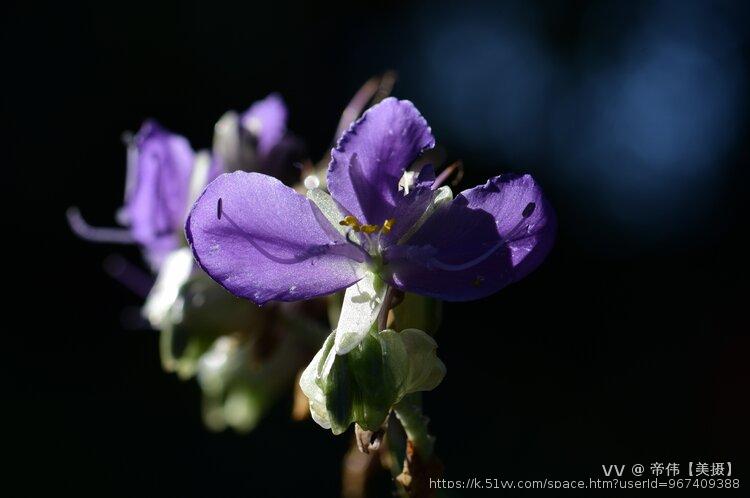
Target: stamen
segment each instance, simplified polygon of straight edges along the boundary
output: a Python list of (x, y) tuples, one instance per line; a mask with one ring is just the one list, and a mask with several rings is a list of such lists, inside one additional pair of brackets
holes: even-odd
[(480, 287), (484, 280), (484, 277), (480, 275), (477, 275), (473, 282), (472, 282), (475, 287)]
[(351, 227), (354, 231), (358, 232), (361, 230), (362, 226), (355, 216), (347, 215), (343, 220), (338, 223), (343, 226), (347, 226)]
[(381, 229), (382, 233), (388, 234), (391, 230), (396, 221), (394, 217), (389, 219), (385, 220)]
[(377, 231), (380, 227), (377, 225), (371, 225), (367, 224), (361, 226), (361, 231), (366, 234), (371, 234)]

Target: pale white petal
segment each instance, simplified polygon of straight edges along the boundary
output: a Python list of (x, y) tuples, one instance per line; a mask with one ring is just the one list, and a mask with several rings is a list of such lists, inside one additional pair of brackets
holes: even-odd
[(190, 277), (193, 267), (193, 257), (190, 248), (184, 247), (171, 252), (165, 259), (161, 267), (155, 283), (148, 296), (143, 308), (143, 314), (154, 328), (161, 328), (171, 308), (178, 298), (180, 289)]
[(211, 155), (206, 151), (201, 151), (196, 155), (190, 177), (188, 201), (186, 208), (186, 217), (189, 212), (193, 204), (205, 188), (208, 182), (211, 164)]
[(316, 353), (312, 360), (303, 372), (300, 378), (299, 384), (302, 391), (308, 399), (310, 410), (313, 420), (325, 429), (330, 429), (331, 426), (326, 407), (326, 399), (324, 394), (317, 382), (318, 376), (323, 358), (326, 353), (333, 350), (324, 346)]
[(239, 152), (241, 148), (239, 129), (239, 117), (237, 113), (233, 111), (227, 111), (219, 120), (215, 125), (214, 129), (213, 146), (213, 152), (222, 159), (228, 170), (233, 170), (238, 166), (239, 156)]
[(346, 290), (336, 333), (334, 349), (338, 355), (343, 355), (349, 352), (361, 342), (376, 321), (382, 306), (387, 287), (373, 272), (367, 272), (363, 278)]
[(346, 235), (349, 228), (340, 224), (344, 217), (341, 213), (338, 206), (331, 196), (320, 188), (314, 188), (308, 190), (306, 195), (320, 210), (326, 218), (341, 234)]

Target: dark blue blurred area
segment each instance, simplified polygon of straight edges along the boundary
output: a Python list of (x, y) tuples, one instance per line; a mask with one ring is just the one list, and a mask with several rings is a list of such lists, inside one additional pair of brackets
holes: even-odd
[(241, 110), (272, 91), (280, 91), (290, 108), (290, 129), (305, 139), (314, 160), (325, 154), (344, 106), (366, 78), (391, 68), (400, 75), (393, 94), (414, 101), (430, 123), (448, 161), (463, 160), (466, 174), (458, 189), (469, 188), (505, 171), (528, 172), (540, 181), (558, 214), (559, 236), (549, 259), (527, 279), (479, 302), (447, 304), (437, 342), (449, 372), (443, 384), (424, 397), (448, 478), (570, 479), (598, 477), (601, 464), (733, 460), (743, 481), (748, 479), (750, 354), (747, 313), (750, 134), (750, 9), (748, 2), (542, 0), (497, 2), (361, 0), (338, 5), (321, 2), (143, 1), (78, 1), (39, 5), (21, 2), (2, 5), (4, 171), (5, 287), (7, 294), (3, 326), (11, 392), (5, 396), (13, 475), (21, 479), (21, 495), (92, 494), (99, 496), (337, 496), (348, 435), (336, 438), (310, 423), (290, 422), (288, 398), (249, 436), (207, 433), (200, 420), (199, 388), (162, 372), (156, 332), (132, 329), (140, 299), (109, 278), (101, 266), (112, 252), (139, 263), (136, 249), (92, 245), (76, 239), (65, 224), (65, 209), (77, 204), (93, 225), (110, 225), (121, 202), (125, 162), (121, 134), (151, 117), (187, 137), (195, 148), (209, 147), (215, 121), (228, 109)]
[[(472, 153), (499, 158), (489, 169), (507, 165), (513, 169), (532, 170), (588, 206), (605, 224), (624, 230), (619, 235), (637, 239), (637, 245), (649, 247), (656, 243), (682, 243), (695, 237), (695, 225), (720, 217), (713, 207), (727, 181), (731, 153), (740, 145), (747, 112), (744, 48), (747, 44), (748, 4), (670, 1), (595, 3), (581, 7), (573, 39), (560, 41), (549, 28), (564, 11), (563, 3), (539, 4), (520, 2), (480, 2), (468, 10), (464, 4), (449, 2), (415, 8), (405, 22), (399, 17), (399, 29), (415, 30), (418, 39), (414, 46), (397, 49), (406, 94), (419, 94), (438, 134)], [(588, 231), (581, 226), (572, 226), (580, 237), (606, 237), (612, 234), (602, 230)]]

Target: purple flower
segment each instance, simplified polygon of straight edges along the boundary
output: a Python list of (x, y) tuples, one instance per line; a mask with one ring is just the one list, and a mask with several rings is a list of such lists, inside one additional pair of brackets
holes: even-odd
[(69, 211), (69, 220), (72, 228), (79, 236), (92, 241), (116, 243), (134, 243), (140, 246), (153, 270), (158, 270), (169, 253), (183, 245), (183, 227), (190, 205), (207, 183), (221, 173), (219, 162), (213, 161), (206, 152), (195, 153), (186, 139), (165, 129), (155, 121), (148, 120), (128, 143), (127, 156), (127, 173), (124, 205), (118, 213), (118, 220), (126, 229), (90, 227), (75, 208)]
[(272, 93), (265, 98), (254, 103), (240, 115), (233, 111), (228, 112), (217, 122), (214, 139), (214, 153), (222, 159), (226, 171), (262, 171), (292, 182), (294, 170), (290, 166), (304, 157), (304, 148), (300, 140), (287, 130), (288, 111), (280, 94)]
[(242, 114), (240, 121), (242, 128), (250, 133), (257, 139), (257, 156), (262, 164), (272, 151), (281, 141), (285, 135), (288, 113), (285, 103), (279, 94), (274, 93), (269, 95), (264, 99), (254, 103)]
[(255, 103), (241, 116), (229, 111), (217, 124), (213, 155), (206, 152), (195, 153), (186, 138), (170, 132), (153, 120), (147, 120), (128, 144), (127, 174), (124, 205), (118, 214), (118, 221), (128, 229), (97, 228), (89, 226), (74, 207), (69, 212), (69, 221), (74, 231), (83, 238), (94, 241), (116, 243), (135, 243), (141, 247), (152, 269), (158, 270), (169, 253), (183, 245), (183, 227), (190, 205), (207, 184), (223, 172), (239, 169), (260, 170), (280, 176), (290, 171), (293, 160), (301, 155), (300, 142), (286, 131), (287, 110), (280, 95), (273, 94)]
[[(318, 190), (310, 191), (307, 198), (265, 174), (237, 172), (220, 176), (208, 186), (194, 205), (186, 225), (186, 234), (197, 261), (211, 277), (235, 294), (259, 304), (272, 300), (289, 301), (308, 299), (348, 288), (340, 324), (357, 330), (356, 339), (369, 328), (382, 302), (384, 282), (401, 290), (453, 301), (482, 298), (527, 275), (541, 263), (552, 247), (556, 225), (554, 212), (531, 176), (506, 174), (490, 179), (486, 184), (464, 191), (452, 200), (449, 187), (436, 188), (433, 168), (427, 165), (416, 175), (406, 169), (435, 142), (429, 126), (411, 102), (389, 98), (367, 111), (341, 138), (333, 151), (327, 179), (330, 196)], [(358, 342), (337, 339), (337, 353), (342, 354)]]
[(121, 222), (129, 227), (134, 240), (144, 249), (147, 258), (153, 267), (159, 267), (165, 256), (180, 245), (178, 230), (184, 221), (189, 200), (190, 184), (196, 155), (185, 137), (171, 133), (154, 121), (150, 120), (145, 122), (130, 144), (128, 151), (128, 177), (126, 185), (125, 203), (119, 217)]

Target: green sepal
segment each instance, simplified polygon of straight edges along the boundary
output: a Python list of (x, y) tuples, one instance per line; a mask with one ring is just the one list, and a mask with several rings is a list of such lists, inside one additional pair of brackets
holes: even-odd
[(357, 390), (354, 409), (354, 421), (366, 430), (376, 431), (381, 427), (390, 410), (392, 405), (400, 396), (405, 377), (402, 366), (406, 360), (406, 351), (401, 342), (393, 337), (394, 333), (390, 331), (385, 331), (381, 333), (370, 333), (359, 346), (346, 355)]
[(336, 355), (331, 334), (304, 373), (300, 382), (303, 391), (309, 398), (311, 412), (315, 421), (325, 428), (330, 428), (334, 434), (342, 434), (354, 421), (365, 430), (376, 431), (383, 425), (393, 406), (409, 393), (434, 389), (445, 375), (445, 367), (435, 354), (437, 345), (434, 340), (425, 333), (416, 329), (408, 329), (399, 333), (392, 330), (378, 332), (372, 331), (353, 349), (345, 355)]
[(407, 329), (398, 334), (405, 348), (408, 359), (408, 365), (406, 377), (403, 388), (404, 395), (422, 391), (431, 391), (441, 383), (447, 371), (444, 363), (436, 356), (437, 344), (431, 336), (418, 329)]
[(355, 387), (353, 383), (352, 375), (349, 371), (349, 365), (346, 357), (337, 355), (332, 350), (329, 354), (334, 354), (333, 363), (326, 377), (319, 379), (319, 384), (325, 396), (327, 412), (333, 434), (339, 434), (344, 432), (355, 418), (354, 412), (355, 398)]

